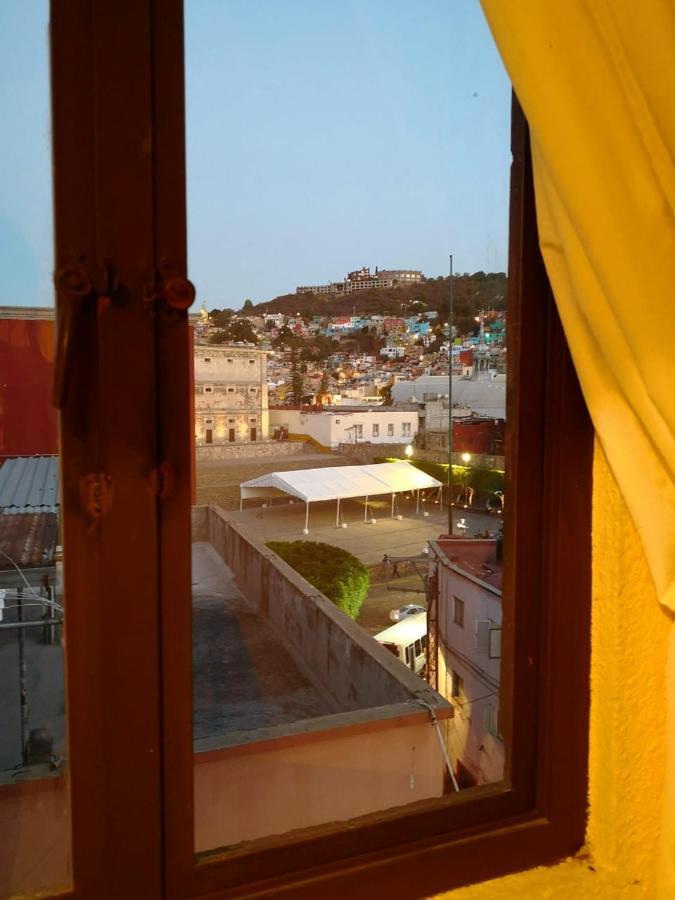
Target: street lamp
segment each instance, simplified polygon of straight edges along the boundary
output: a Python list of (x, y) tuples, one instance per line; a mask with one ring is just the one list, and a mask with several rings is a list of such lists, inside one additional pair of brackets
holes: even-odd
[(470, 463), (471, 459), (471, 454), (467, 452), (463, 452), (465, 453), (462, 453), (461, 458), (464, 463), (468, 465)]
[(408, 458), (412, 457), (413, 453), (413, 446), (409, 444), (405, 448), (405, 454)]

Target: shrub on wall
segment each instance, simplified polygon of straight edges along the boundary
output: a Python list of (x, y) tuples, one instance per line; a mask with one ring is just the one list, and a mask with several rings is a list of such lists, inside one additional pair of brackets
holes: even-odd
[(266, 545), (276, 553), (303, 577), (324, 594), (344, 613), (355, 619), (368, 592), (370, 578), (368, 569), (359, 559), (347, 551), (324, 543), (298, 540), (293, 542), (270, 541)]

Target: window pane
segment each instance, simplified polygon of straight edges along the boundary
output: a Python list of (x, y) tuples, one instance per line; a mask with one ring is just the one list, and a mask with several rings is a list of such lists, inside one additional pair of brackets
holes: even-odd
[[(505, 751), (498, 733), (501, 572), (506, 374), (505, 316), (510, 122), (510, 88), (478, 4), (427, 3), (423, 17), (413, 5), (372, 0), (354, 6), (201, 1), (186, 3), (186, 62), (189, 272), (201, 298), (192, 318), (196, 505), (193, 510), (193, 618), (195, 850), (199, 853), (397, 807), (502, 778)], [(449, 773), (427, 707), (433, 706), (453, 770)]]
[(0, 702), (0, 897), (65, 889), (71, 884), (70, 822), (64, 678), (63, 624), (65, 601), (61, 573), (59, 464), (56, 411), (50, 402), (54, 348), (52, 217), (48, 58), (48, 2), (0, 4), (0, 49), (3, 61), (0, 109), (4, 126), (0, 160), (3, 176), (3, 216), (0, 220), (0, 468), (0, 677), (3, 687)]

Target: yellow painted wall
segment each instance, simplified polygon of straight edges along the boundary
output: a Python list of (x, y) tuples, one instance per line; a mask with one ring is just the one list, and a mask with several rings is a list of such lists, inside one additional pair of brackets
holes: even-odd
[(620, 897), (657, 897), (655, 882), (666, 760), (666, 655), (672, 619), (658, 604), (639, 539), (601, 451), (597, 448), (594, 471), (593, 592), (589, 813), (587, 844), (578, 857), (549, 868), (536, 869), (441, 895), (454, 900), (499, 900), (503, 898), (565, 900)]

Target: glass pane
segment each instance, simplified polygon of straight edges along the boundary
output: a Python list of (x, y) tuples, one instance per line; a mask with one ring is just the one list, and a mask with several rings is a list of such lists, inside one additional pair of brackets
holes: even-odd
[(414, 4), (376, 0), (355, 4), (208, 2), (186, 3), (186, 59), (189, 267), (201, 301), (192, 321), (194, 337), (194, 412), (196, 504), (193, 510), (193, 614), (195, 851), (199, 853), (419, 802), (503, 778), (504, 748), (499, 729), (502, 534), (506, 373), (505, 316), (511, 90), (478, 4)]
[(50, 399), (54, 349), (54, 323), (52, 277), (52, 219), (47, 0), (28, 3), (12, 2), (0, 4), (0, 51), (3, 60), (0, 108), (4, 124), (0, 161), (3, 177), (3, 214), (0, 220), (0, 533), (0, 677), (3, 687), (0, 699), (0, 897), (66, 889), (71, 883), (70, 823), (65, 704), (63, 634), (64, 598), (61, 578), (60, 507), (57, 418)]

